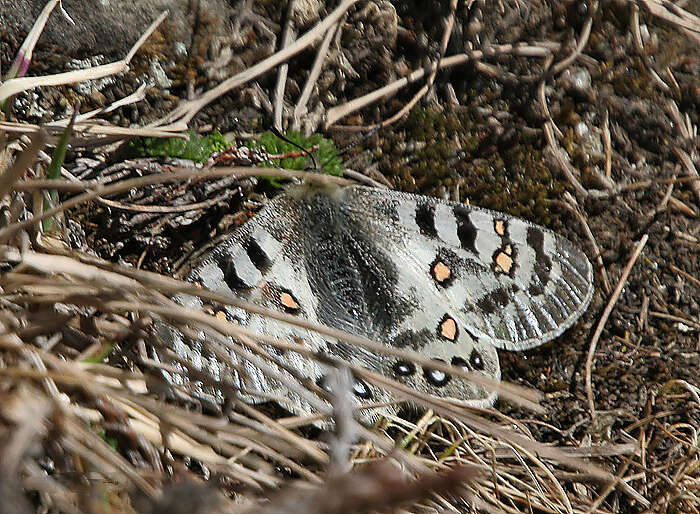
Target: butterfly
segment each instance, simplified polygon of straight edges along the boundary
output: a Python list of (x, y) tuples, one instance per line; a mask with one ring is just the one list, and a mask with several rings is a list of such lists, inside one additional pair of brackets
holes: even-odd
[[(501, 372), (497, 349), (524, 350), (544, 344), (565, 332), (585, 311), (593, 295), (593, 268), (585, 255), (568, 240), (547, 229), (518, 218), (461, 203), (363, 186), (331, 186), (303, 183), (271, 199), (259, 213), (192, 263), (187, 279), (217, 293), (228, 295), (314, 323), (322, 324), (396, 348), (417, 351), (421, 356), (500, 380)], [(400, 382), (419, 393), (453, 399), (473, 406), (492, 406), (496, 395), (481, 385), (440, 370), (362, 348), (268, 317), (228, 305), (215, 307), (226, 318), (261, 334), (302, 343), (317, 354), (359, 366)], [(255, 402), (265, 395), (283, 398), (284, 407), (296, 414), (311, 414), (315, 408), (301, 395), (289, 390), (273, 376), (233, 351), (224, 362), (200, 342), (169, 328), (159, 331), (167, 345), (193, 365), (217, 378), (229, 378), (245, 400)], [(328, 369), (320, 360), (266, 347), (284, 375), (310, 381), (327, 389)], [(356, 376), (351, 391), (357, 404), (392, 400), (388, 392)], [(176, 300), (192, 309), (212, 308), (199, 298), (181, 294)]]

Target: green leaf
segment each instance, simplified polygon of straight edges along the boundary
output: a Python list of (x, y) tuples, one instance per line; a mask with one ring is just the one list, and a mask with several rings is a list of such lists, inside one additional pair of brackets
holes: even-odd
[[(288, 139), (305, 149), (310, 150), (315, 146), (319, 147), (313, 154), (314, 158), (323, 173), (335, 176), (341, 176), (343, 171), (342, 161), (338, 156), (338, 152), (333, 142), (317, 133), (307, 137), (296, 131), (289, 131), (284, 134)], [(288, 142), (281, 139), (272, 132), (267, 131), (256, 140), (250, 140), (245, 144), (250, 148), (262, 148), (269, 154), (275, 155), (301, 152), (299, 148)], [(263, 167), (272, 168), (276, 166), (287, 169), (304, 170), (313, 165), (311, 158), (305, 154), (297, 157), (287, 157), (280, 159), (272, 159), (272, 162), (266, 162), (262, 164)]]
[[(71, 133), (79, 110), (79, 104), (75, 108), (70, 120), (63, 132), (53, 153), (51, 162), (46, 172), (46, 179), (60, 179), (60, 170), (65, 160), (66, 152)], [(51, 209), (57, 205), (59, 201), (59, 196), (57, 190), (49, 190), (44, 194), (43, 207), (44, 212)], [(53, 216), (42, 220), (42, 228), (45, 233), (52, 228), (53, 222)]]

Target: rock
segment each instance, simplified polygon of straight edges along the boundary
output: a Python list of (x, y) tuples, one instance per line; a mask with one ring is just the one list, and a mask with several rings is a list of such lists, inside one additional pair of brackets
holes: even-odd
[[(169, 10), (170, 14), (165, 22), (169, 38), (174, 42), (179, 41), (190, 46), (193, 27), (193, 14), (188, 0), (151, 0), (135, 2), (127, 0), (63, 0), (62, 6), (76, 24), (72, 25), (57, 6), (52, 13), (41, 36), (41, 42), (56, 45), (60, 51), (72, 55), (76, 54), (89, 55), (105, 54), (110, 56), (123, 57), (146, 29), (163, 11)], [(47, 2), (43, 0), (0, 0), (0, 18), (3, 28), (11, 32), (24, 33), (29, 31)], [(232, 10), (224, 0), (203, 0), (198, 3), (200, 10), (220, 19), (226, 19)]]

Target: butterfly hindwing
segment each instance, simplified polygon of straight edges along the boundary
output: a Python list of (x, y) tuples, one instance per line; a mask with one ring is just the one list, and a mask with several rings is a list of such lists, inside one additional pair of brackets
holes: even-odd
[[(317, 307), (316, 299), (310, 290), (305, 268), (299, 259), (301, 253), (298, 220), (293, 214), (300, 207), (291, 196), (279, 195), (252, 219), (235, 231), (190, 265), (188, 280), (216, 293), (233, 296), (268, 309), (284, 312), (314, 321)], [(231, 351), (228, 362), (224, 363), (205, 350), (202, 343), (189, 340), (170, 330), (165, 339), (177, 342), (176, 352), (194, 362), (198, 369), (206, 370), (217, 378), (229, 377), (237, 388), (254, 394), (241, 394), (245, 400), (257, 403), (271, 397), (282, 398), (279, 403), (296, 413), (308, 413), (313, 410), (309, 403), (251, 362)], [(327, 351), (327, 342), (319, 334), (232, 306), (212, 306), (218, 316), (224, 315), (228, 321), (236, 322), (253, 332), (284, 340), (303, 342), (308, 349), (322, 353)], [(292, 381), (295, 375), (303, 380), (314, 380), (325, 374), (319, 364), (294, 352), (281, 352), (272, 346), (260, 344), (281, 366), (277, 371)], [(187, 295), (181, 295), (176, 299), (188, 307), (202, 308), (202, 301)]]

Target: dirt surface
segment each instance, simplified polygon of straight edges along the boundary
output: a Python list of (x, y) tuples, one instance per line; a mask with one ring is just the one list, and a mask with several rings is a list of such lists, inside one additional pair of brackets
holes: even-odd
[[(520, 419), (537, 440), (565, 445), (653, 440), (670, 425), (700, 428), (700, 406), (680, 393), (700, 386), (700, 183), (687, 180), (700, 165), (697, 127), (700, 122), (700, 42), (697, 37), (642, 10), (637, 20), (632, 2), (593, 2), (484, 2), (459, 2), (445, 56), (483, 50), (482, 57), (437, 72), (430, 92), (402, 120), (363, 136), (348, 127), (369, 129), (398, 112), (426, 82), (422, 80), (343, 119), (325, 131), (340, 147), (353, 143), (344, 156), (346, 166), (404, 190), (455, 199), (520, 216), (561, 233), (585, 250), (595, 267), (596, 291), (590, 308), (574, 328), (547, 346), (522, 353), (500, 352), (503, 379), (543, 390), (546, 414), (536, 416), (502, 401), (497, 406), (502, 413)], [(371, 92), (438, 59), (449, 2), (384, 2), (362, 2), (347, 14), (314, 90), (300, 128), (321, 129), (327, 109)], [(194, 92), (204, 91), (274, 52), (286, 14), (275, 2), (255, 2), (243, 17), (240, 10), (217, 23), (231, 28), (229, 38), (206, 38), (206, 24), (199, 24), (187, 57), (175, 56), (169, 33), (159, 33), (128, 74), (89, 97), (88, 104), (108, 105), (153, 71), (148, 62), (157, 57), (172, 84), (149, 92), (146, 102), (116, 110), (107, 117), (112, 123), (143, 125), (158, 118)], [(187, 253), (243, 221), (253, 209), (243, 201), (257, 186), (247, 181), (234, 195), (221, 193), (232, 185), (225, 181), (192, 191), (148, 191), (148, 200), (199, 202), (218, 197), (210, 208), (189, 216), (136, 214), (98, 204), (72, 212), (84, 227), (87, 246), (99, 256), (170, 274)], [(272, 124), (276, 73), (270, 72), (210, 104), (189, 124), (193, 128), (217, 128), (239, 142)], [(45, 115), (34, 117), (29, 96), (16, 100), (15, 117), (27, 121), (45, 121), (73, 102), (75, 91), (57, 88), (33, 99)], [(292, 59), (285, 96), (284, 122), (292, 127), (291, 115), (316, 54), (309, 49)], [(683, 448), (664, 440), (648, 455), (648, 465), (681, 469)], [(642, 238), (647, 242), (625, 281), (598, 339), (593, 336), (628, 262)], [(123, 149), (106, 155), (83, 178), (109, 176), (124, 156)], [(652, 472), (649, 483), (639, 485), (640, 493), (671, 508), (673, 501)], [(591, 378), (596, 417), (592, 419), (585, 385), (587, 357), (592, 340), (596, 341)], [(42, 58), (52, 49), (40, 46), (30, 72), (60, 71), (60, 62)], [(641, 509), (622, 494), (612, 495), (607, 508), (629, 513)], [(4, 70), (22, 39), (5, 33)], [(297, 19), (299, 33), (311, 27), (327, 10), (311, 11), (308, 19)], [(659, 418), (640, 435), (636, 423), (651, 417)], [(556, 151), (563, 155), (574, 175), (568, 179)], [(700, 15), (698, 2), (686, 2), (684, 9)], [(114, 201), (139, 201), (133, 194), (113, 197)], [(611, 463), (613, 473), (627, 464), (622, 459)], [(143, 173), (131, 165), (125, 167), (127, 176)], [(85, 150), (69, 157), (94, 158)], [(576, 55), (576, 44), (584, 38), (586, 46)], [(273, 189), (257, 187), (257, 193), (274, 194)], [(557, 146), (552, 146), (546, 132), (551, 129)], [(551, 50), (542, 58), (533, 48)], [(557, 69), (571, 54), (577, 57)], [(642, 49), (634, 39), (638, 28)], [(585, 29), (592, 16), (590, 37)], [(508, 45), (523, 45), (518, 53)]]

